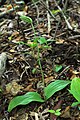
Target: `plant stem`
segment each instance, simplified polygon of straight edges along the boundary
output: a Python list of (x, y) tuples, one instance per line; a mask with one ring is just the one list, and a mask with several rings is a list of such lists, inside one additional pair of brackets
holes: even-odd
[(31, 23), (32, 28), (34, 33), (34, 37), (36, 40), (36, 34), (33, 23)]
[[(41, 63), (40, 58), (40, 52), (38, 47), (38, 43), (37, 42), (37, 46), (38, 56), (38, 62), (40, 67), (42, 78), (43, 85), (45, 88), (44, 79), (44, 73), (43, 72)], [(37, 36), (36, 38), (36, 33), (32, 22), (31, 25), (34, 33), (34, 37), (36, 40)]]
[(43, 72), (41, 63), (40, 59), (40, 55), (39, 52), (40, 54), (39, 49), (37, 44), (38, 56), (38, 62), (40, 67), (42, 78), (43, 85), (45, 88), (44, 77), (44, 73)]

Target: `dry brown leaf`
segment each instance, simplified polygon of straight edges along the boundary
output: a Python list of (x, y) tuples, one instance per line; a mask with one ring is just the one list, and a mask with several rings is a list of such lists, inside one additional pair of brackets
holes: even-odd
[(15, 31), (14, 33), (13, 31), (12, 37), (16, 36), (14, 37), (17, 37), (19, 34), (19, 32)]
[(46, 78), (45, 79), (45, 83), (49, 83), (50, 82), (54, 79), (53, 76), (51, 76)]
[(20, 36), (16, 38), (15, 39), (16, 42), (21, 41), (21, 36)]
[(24, 90), (30, 92), (35, 92), (36, 90), (32, 88), (32, 84), (28, 85)]
[(70, 106), (66, 107), (66, 108), (63, 112), (61, 116), (61, 117), (66, 118), (71, 118), (70, 111)]
[(6, 90), (8, 94), (9, 93), (14, 96), (19, 92), (22, 91), (20, 90), (24, 88), (20, 85), (14, 80), (10, 83), (9, 82), (6, 86)]
[(56, 44), (59, 44), (64, 43), (64, 40), (62, 39), (57, 39), (56, 42)]

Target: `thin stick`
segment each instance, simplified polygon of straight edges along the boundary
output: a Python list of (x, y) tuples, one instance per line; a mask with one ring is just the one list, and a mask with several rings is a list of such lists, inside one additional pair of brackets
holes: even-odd
[[(50, 32), (51, 28), (50, 19), (50, 15), (48, 11), (47, 12), (48, 25), (48, 35)], [(49, 10), (49, 2), (50, 1), (46, 0), (47, 7)]]

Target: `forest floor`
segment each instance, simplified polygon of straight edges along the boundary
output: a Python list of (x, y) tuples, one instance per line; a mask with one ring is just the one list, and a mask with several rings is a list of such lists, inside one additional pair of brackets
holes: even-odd
[[(42, 97), (43, 95), (43, 89), (42, 76), (39, 64), (38, 63), (38, 52), (35, 46), (31, 47), (32, 44), (33, 46), (34, 33), (32, 29), (31, 24), (21, 21), (20, 17), (20, 13), (28, 16), (33, 20), (33, 24), (35, 29), (35, 33), (37, 37), (47, 41), (48, 47), (44, 47), (45, 43), (41, 44), (38, 43), (40, 60), (44, 76), (44, 83), (46, 86), (50, 83), (58, 79), (59, 80), (71, 80), (76, 77), (80, 77), (80, 1), (76, 0), (61, 0), (60, 2), (57, 0), (49, 0), (43, 1), (39, 0), (39, 1), (32, 3), (34, 2), (27, 2), (27, 4), (23, 6), (24, 5), (17, 5), (13, 2), (11, 6), (7, 1), (4, 6), (3, 4), (0, 8), (0, 53), (5, 52), (7, 53), (6, 69), (4, 73), (1, 78), (0, 83), (1, 92), (0, 93), (0, 120), (80, 120), (80, 109), (79, 105), (71, 108), (71, 104), (75, 101), (76, 101), (74, 97), (69, 93), (68, 89), (70, 89), (70, 86), (68, 86), (62, 90), (61, 90), (57, 92), (45, 102), (43, 103), (36, 102), (32, 102), (27, 105), (24, 105), (18, 106), (11, 111), (10, 113), (7, 111), (9, 103), (10, 103), (11, 99), (17, 96), (23, 95), (28, 92), (37, 92), (41, 94)], [(52, 110), (61, 109), (61, 115), (57, 116), (48, 112), (48, 110)], [(18, 6), (20, 7), (15, 10), (10, 10), (14, 8)], [(61, 12), (60, 10), (59, 8), (61, 8)]]

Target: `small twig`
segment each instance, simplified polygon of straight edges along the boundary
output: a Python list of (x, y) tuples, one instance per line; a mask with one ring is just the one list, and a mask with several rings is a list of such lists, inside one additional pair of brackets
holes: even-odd
[(14, 0), (15, 3), (19, 5), (24, 4), (24, 1), (23, 0), (21, 1)]
[(69, 40), (73, 40), (79, 38), (80, 38), (80, 35), (74, 35), (76, 36), (71, 36), (67, 39)]
[(66, 23), (68, 28), (71, 30), (73, 30), (72, 26), (71, 26), (66, 17), (64, 14), (64, 13), (61, 8), (57, 3), (56, 0), (54, 0), (55, 3), (58, 8), (62, 14)]
[(38, 115), (39, 114), (35, 112), (35, 120), (39, 120)]
[(57, 79), (65, 72), (69, 70), (70, 66), (69, 64), (65, 69), (64, 67), (64, 70), (58, 75), (56, 79)]
[(8, 20), (5, 20), (0, 23), (0, 27), (4, 25), (7, 21)]
[(60, 33), (60, 34), (56, 36), (56, 38), (60, 37), (66, 34), (66, 32), (62, 32), (64, 33)]
[[(48, 35), (50, 32), (51, 28), (50, 19), (50, 15), (48, 11), (47, 12), (48, 25)], [(47, 7), (49, 10), (49, 2), (50, 1), (46, 0)]]

